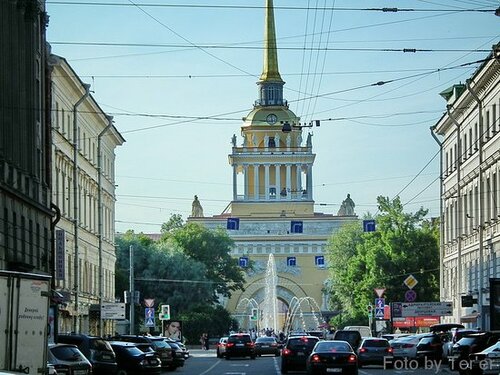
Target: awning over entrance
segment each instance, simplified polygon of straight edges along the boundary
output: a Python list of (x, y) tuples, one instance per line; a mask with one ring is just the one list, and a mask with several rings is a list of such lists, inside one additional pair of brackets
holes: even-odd
[(473, 313), (465, 315), (460, 318), (460, 322), (463, 323), (476, 323), (478, 318), (480, 314), (477, 312), (473, 312)]

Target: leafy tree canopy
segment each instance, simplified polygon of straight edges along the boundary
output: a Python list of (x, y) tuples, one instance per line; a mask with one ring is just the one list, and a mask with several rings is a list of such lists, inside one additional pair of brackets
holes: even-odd
[(437, 301), (439, 297), (439, 252), (437, 223), (424, 220), (427, 211), (422, 208), (415, 213), (405, 213), (399, 197), (391, 201), (385, 197), (377, 197), (380, 212), (376, 219), (376, 232), (362, 233), (361, 223), (352, 223), (341, 228), (329, 241), (327, 248), (327, 256), (330, 274), (330, 290), (332, 309), (342, 312), (332, 321), (336, 325), (344, 325), (348, 323), (367, 323), (367, 306), (374, 303), (374, 288), (386, 288), (385, 296), (387, 302), (404, 301), (404, 294), (408, 289), (403, 282), (408, 275), (413, 274), (419, 282), (414, 289), (417, 293), (418, 301)]
[(187, 224), (164, 235), (164, 240), (173, 242), (177, 246), (190, 258), (205, 265), (207, 278), (214, 282), (215, 289), (216, 293), (225, 296), (230, 296), (232, 291), (243, 289), (244, 281), (244, 275), (235, 258), (229, 254), (234, 245), (233, 241), (224, 230), (220, 228), (213, 230), (208, 229), (196, 223), (187, 223)]

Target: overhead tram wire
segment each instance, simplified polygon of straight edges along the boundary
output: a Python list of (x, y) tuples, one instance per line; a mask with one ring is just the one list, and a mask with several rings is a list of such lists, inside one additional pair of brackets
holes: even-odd
[[(92, 6), (105, 6), (124, 7), (139, 6), (147, 8), (200, 8), (205, 9), (209, 8), (216, 9), (252, 9), (259, 10), (266, 8), (263, 6), (244, 5), (190, 4), (166, 4), (144, 3), (136, 3), (132, 4), (124, 3), (97, 2), (83, 1), (63, 1), (49, 0), (45, 2), (50, 5)], [(332, 11), (342, 11), (381, 12), (385, 13), (408, 12), (412, 13), (425, 12), (448, 12), (450, 11), (457, 12), (495, 13), (495, 9), (481, 9), (477, 8), (455, 9), (421, 8), (423, 9), (413, 8), (398, 8), (394, 7), (370, 8), (325, 7), (273, 6), (277, 10), (295, 10), (300, 11), (307, 10)]]

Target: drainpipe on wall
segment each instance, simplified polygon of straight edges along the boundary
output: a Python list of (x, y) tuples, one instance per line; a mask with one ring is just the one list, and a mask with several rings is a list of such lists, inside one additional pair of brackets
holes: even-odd
[(443, 261), (444, 257), (444, 228), (443, 205), (443, 162), (442, 158), (443, 152), (442, 146), (443, 144), (438, 138), (435, 133), (436, 126), (430, 126), (431, 135), (436, 142), (440, 148), (440, 210), (440, 248), (439, 252), (440, 264), (440, 300), (443, 300), (444, 296), (442, 294), (444, 287), (444, 265)]
[(456, 128), (457, 138), (457, 147), (458, 153), (456, 161), (457, 163), (457, 172), (456, 176), (457, 182), (457, 207), (455, 220), (455, 224), (457, 228), (456, 238), (457, 240), (457, 277), (456, 294), (458, 306), (458, 317), (456, 321), (460, 323), (461, 307), (461, 296), (462, 292), (461, 288), (463, 275), (462, 274), (462, 237), (460, 232), (464, 226), (460, 217), (463, 211), (461, 197), (461, 175), (462, 151), (460, 133), (460, 124), (453, 115), (450, 109), (453, 106), (449, 105), (447, 107), (447, 114), (452, 121)]
[(479, 268), (478, 293), (478, 311), (480, 314), (480, 328), (485, 329), (485, 322), (483, 310), (483, 275), (484, 271), (483, 262), (483, 227), (484, 223), (483, 180), (483, 137), (484, 133), (483, 124), (483, 107), (482, 102), (474, 90), (470, 87), (471, 80), (469, 78), (466, 82), (467, 89), (478, 105), (478, 123), (479, 129), (478, 140), (479, 164), (478, 187), (478, 220), (479, 258)]
[(99, 273), (98, 279), (99, 285), (99, 335), (103, 338), (103, 330), (102, 307), (104, 294), (103, 281), (103, 259), (102, 255), (103, 249), (102, 250), (103, 242), (103, 215), (102, 192), (102, 150), (101, 143), (103, 135), (110, 129), (113, 124), (113, 116), (106, 116), (108, 123), (98, 136), (97, 148), (98, 164), (97, 171), (98, 169), (98, 253), (99, 259), (98, 263)]
[(73, 320), (73, 331), (78, 334), (80, 330), (79, 301), (79, 290), (80, 292), (79, 279), (80, 275), (79, 268), (78, 228), (79, 224), (79, 198), (80, 194), (78, 180), (78, 154), (79, 152), (78, 147), (79, 143), (78, 134), (78, 116), (77, 109), (89, 95), (90, 91), (90, 84), (83, 84), (85, 90), (84, 94), (73, 107), (73, 190), (74, 200), (73, 204), (74, 214), (73, 220), (74, 228), (74, 289), (75, 295), (74, 304), (75, 308)]

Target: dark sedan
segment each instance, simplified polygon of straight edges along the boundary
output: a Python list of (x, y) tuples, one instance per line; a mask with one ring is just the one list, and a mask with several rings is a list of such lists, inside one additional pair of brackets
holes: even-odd
[(354, 375), (358, 375), (357, 357), (349, 343), (344, 341), (328, 340), (323, 341), (319, 341), (315, 346), (307, 359), (306, 364), (307, 374), (314, 374), (338, 373)]
[(115, 353), (118, 366), (117, 375), (127, 375), (131, 374), (148, 375), (159, 375), (161, 372), (161, 361), (154, 352), (144, 352), (137, 347), (138, 344), (127, 342), (111, 341), (110, 343)]
[(256, 355), (260, 356), (266, 354), (271, 354), (276, 356), (276, 357), (280, 356), (281, 351), (278, 343), (274, 337), (270, 337), (264, 336), (266, 337), (258, 337), (255, 342), (255, 351)]

